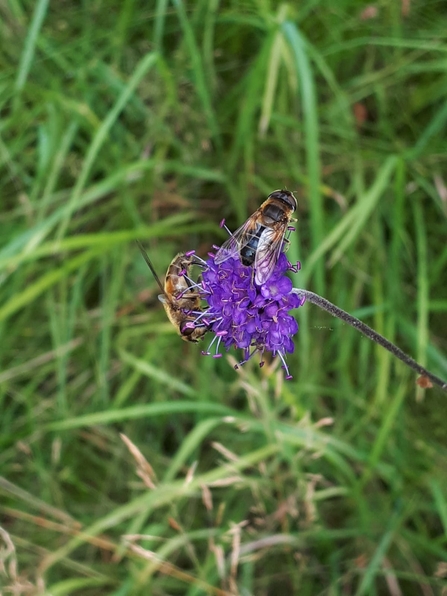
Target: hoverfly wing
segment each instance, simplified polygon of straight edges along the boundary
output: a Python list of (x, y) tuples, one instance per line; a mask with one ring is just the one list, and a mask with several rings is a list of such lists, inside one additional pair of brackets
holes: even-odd
[(272, 274), (278, 261), (283, 245), (283, 240), (279, 241), (274, 237), (278, 235), (275, 230), (266, 228), (263, 232), (256, 254), (254, 266), (255, 272), (255, 282), (259, 285), (264, 284)]
[(249, 219), (229, 237), (219, 249), (215, 258), (215, 263), (219, 264), (227, 260), (232, 257), (235, 258), (239, 258), (241, 248), (249, 242), (251, 235), (248, 231), (252, 226), (250, 219)]

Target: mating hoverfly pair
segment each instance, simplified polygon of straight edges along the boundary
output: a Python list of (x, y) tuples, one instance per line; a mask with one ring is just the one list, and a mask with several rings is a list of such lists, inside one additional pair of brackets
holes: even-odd
[[(217, 265), (231, 258), (239, 258), (243, 265), (253, 267), (255, 284), (261, 285), (267, 281), (272, 274), (283, 247), (285, 236), (297, 204), (296, 197), (288, 190), (277, 190), (270, 194), (267, 199), (227, 241), (219, 248), (214, 260)], [(193, 265), (203, 266), (204, 262), (192, 253), (178, 254), (169, 265), (163, 285), (158, 277), (150, 260), (142, 245), (138, 243), (143, 256), (162, 292), (159, 298), (163, 304), (168, 318), (184, 341), (197, 342), (209, 331), (205, 322), (197, 323), (198, 317), (202, 312), (198, 284), (194, 284), (188, 275)]]

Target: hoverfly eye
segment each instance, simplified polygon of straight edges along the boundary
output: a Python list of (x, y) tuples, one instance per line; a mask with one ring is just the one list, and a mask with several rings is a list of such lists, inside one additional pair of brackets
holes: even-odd
[(193, 323), (189, 322), (184, 322), (180, 324), (180, 329), (181, 335), (188, 337), (192, 335), (195, 330), (195, 326)]
[(180, 324), (179, 328), (182, 338), (194, 343), (198, 343), (198, 337), (195, 337), (196, 327), (191, 321), (188, 322)]

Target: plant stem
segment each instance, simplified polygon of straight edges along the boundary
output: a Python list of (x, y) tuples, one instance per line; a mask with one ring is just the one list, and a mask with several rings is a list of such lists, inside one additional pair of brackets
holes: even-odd
[(306, 300), (328, 312), (333, 316), (342, 320), (356, 329), (361, 333), (387, 350), (394, 356), (399, 359), (412, 369), (427, 378), (443, 390), (447, 392), (447, 383), (432, 373), (427, 370), (422, 366), (387, 339), (358, 319), (340, 308), (336, 306), (326, 299), (310, 291), (302, 289), (294, 289), (293, 292), (305, 298)]

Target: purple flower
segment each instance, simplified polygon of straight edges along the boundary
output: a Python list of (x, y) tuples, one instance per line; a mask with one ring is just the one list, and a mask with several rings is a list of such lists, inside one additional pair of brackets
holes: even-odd
[(214, 255), (210, 255), (202, 274), (201, 296), (209, 304), (202, 320), (215, 335), (208, 349), (204, 354), (210, 354), (211, 347), (215, 344), (214, 357), (221, 357), (219, 349), (222, 344), (227, 350), (232, 346), (242, 349), (244, 355), (243, 364), (257, 352), (261, 353), (261, 365), (263, 352), (271, 352), (273, 356), (279, 355), (286, 373), (286, 379), (291, 378), (285, 359), (286, 353), (293, 353), (295, 347), (291, 337), (298, 332), (298, 323), (288, 312), (293, 309), (303, 305), (304, 299), (296, 294), (292, 293), (292, 281), (284, 274), (289, 270), (296, 272), (300, 267), (293, 267), (288, 261), (284, 253), (281, 253), (273, 273), (266, 282), (260, 286), (255, 283), (252, 267), (244, 266), (238, 258), (229, 258), (217, 266), (214, 261)]

